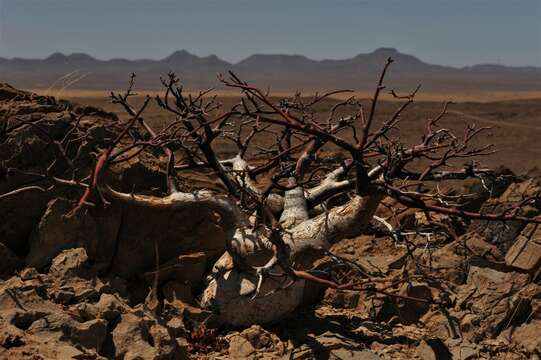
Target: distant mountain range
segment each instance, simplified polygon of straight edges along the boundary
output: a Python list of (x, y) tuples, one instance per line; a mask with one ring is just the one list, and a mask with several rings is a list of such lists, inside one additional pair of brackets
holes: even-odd
[(511, 67), (487, 64), (459, 68), (429, 64), (411, 55), (403, 54), (392, 48), (380, 48), (371, 53), (358, 55), (350, 59), (316, 61), (300, 55), (253, 55), (235, 64), (229, 63), (215, 56), (199, 57), (185, 50), (177, 51), (162, 60), (131, 60), (121, 59), (99, 60), (81, 52), (68, 55), (56, 53), (44, 59), (0, 58), (0, 82), (6, 82), (21, 88), (58, 88), (71, 83), (70, 88), (99, 89), (124, 89), (132, 72), (137, 74), (137, 87), (145, 89), (161, 89), (160, 76), (164, 76), (170, 71), (174, 71), (182, 80), (186, 88), (197, 89), (219, 86), (216, 75), (232, 70), (242, 78), (263, 88), (270, 87), (274, 90), (315, 90), (345, 88), (360, 90), (373, 89), (386, 57), (392, 57), (395, 61), (389, 73), (386, 83), (391, 87), (404, 90), (422, 84), (424, 90), (433, 91), (524, 91), (541, 90), (541, 67)]

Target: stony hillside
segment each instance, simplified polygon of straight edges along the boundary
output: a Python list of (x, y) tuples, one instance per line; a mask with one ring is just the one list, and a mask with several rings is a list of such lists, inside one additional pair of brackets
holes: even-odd
[[(402, 213), (400, 221), (415, 225), (419, 231), (399, 240), (384, 234), (381, 223), (373, 223), (370, 234), (347, 239), (334, 244), (330, 252), (380, 278), (385, 287), (354, 291), (310, 286), (303, 294), (302, 306), (279, 322), (242, 328), (225, 325), (217, 308), (200, 306), (201, 290), (216, 259), (225, 252), (223, 220), (203, 209), (151, 209), (113, 202), (68, 215), (75, 206), (81, 189), (52, 182), (50, 177), (64, 177), (74, 169), (53, 164), (46, 171), (48, 179), (35, 174), (44, 174), (43, 165), (58, 156), (56, 142), (69, 139), (82, 167), (75, 171), (87, 174), (97, 155), (118, 132), (121, 121), (113, 113), (20, 91), (5, 84), (0, 86), (0, 293), (0, 358), (13, 359), (290, 359), (532, 359), (541, 357), (541, 226), (516, 222), (465, 221), (445, 214), (434, 220), (452, 225), (454, 236), (443, 234), (423, 212), (413, 209)], [(541, 213), (541, 179), (518, 176), (503, 168), (492, 183), (472, 182), (453, 191), (477, 194), (468, 206), (483, 213), (510, 209), (511, 205), (528, 198), (527, 215), (532, 216)], [(111, 168), (109, 184), (124, 191), (161, 196), (163, 168), (148, 149), (129, 160)], [(376, 213), (382, 217), (399, 204), (385, 200)], [(76, 121), (86, 136), (76, 136), (68, 131)], [(187, 176), (186, 186), (197, 187), (196, 181)], [(33, 190), (17, 193), (17, 188), (33, 186)], [(345, 270), (339, 267), (332, 269), (338, 273)]]

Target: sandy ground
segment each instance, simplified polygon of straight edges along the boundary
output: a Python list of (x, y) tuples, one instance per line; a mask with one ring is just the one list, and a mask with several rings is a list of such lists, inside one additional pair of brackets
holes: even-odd
[[(536, 167), (541, 169), (541, 146), (538, 141), (541, 137), (541, 92), (507, 92), (446, 94), (442, 93), (424, 93), (420, 90), (414, 104), (403, 114), (400, 130), (402, 141), (407, 144), (418, 143), (423, 133), (427, 119), (435, 117), (441, 111), (443, 102), (453, 100), (448, 116), (441, 122), (442, 126), (449, 127), (461, 134), (466, 124), (474, 124), (478, 126), (489, 126), (493, 129), (483, 139), (480, 144), (494, 143), (498, 153), (478, 160), (484, 165), (493, 167), (504, 165), (516, 172), (524, 173)], [(125, 115), (120, 107), (110, 103), (108, 91), (69, 89), (60, 93), (51, 90), (35, 89), (36, 93), (54, 95), (72, 101), (87, 105), (97, 106), (119, 114), (122, 119)], [(376, 123), (381, 122), (390, 117), (399, 106), (392, 96), (383, 92), (378, 106), (375, 119)], [(172, 119), (171, 115), (159, 108), (155, 102), (150, 102), (144, 117), (157, 128), (165, 125)], [(239, 101), (238, 93), (218, 89), (213, 92), (223, 105), (221, 109), (226, 109)], [(317, 109), (322, 118), (339, 99), (329, 98), (319, 104)], [(145, 94), (155, 97), (163, 92), (138, 90), (132, 100), (135, 105), (140, 104)], [(360, 99), (371, 99), (372, 93), (343, 93), (336, 97), (342, 97), (354, 95)], [(284, 93), (275, 93), (276, 100), (292, 95)], [(228, 154), (229, 144), (223, 144), (223, 152)], [(370, 100), (365, 100), (367, 110)]]
[[(541, 91), (502, 91), (470, 92), (466, 91), (460, 92), (425, 92), (421, 89), (416, 97), (420, 101), (444, 101), (467, 102), (489, 102), (510, 100), (541, 99)], [(109, 94), (111, 90), (77, 89), (67, 89), (63, 90), (53, 89), (25, 89), (36, 93), (58, 97), (71, 98), (106, 98)], [(334, 95), (333, 97), (339, 99), (343, 99), (353, 95), (359, 98), (371, 98), (374, 93), (367, 91), (355, 91), (346, 93)], [(217, 89), (213, 93), (221, 97), (238, 97), (238, 91), (225, 89)], [(136, 91), (142, 95), (148, 94), (152, 96), (163, 94), (163, 91), (151, 90), (143, 90)], [(287, 97), (292, 95), (292, 92), (287, 92), (280, 91), (271, 93), (277, 97)], [(388, 94), (383, 94), (381, 99), (392, 101), (393, 97)], [(304, 95), (310, 96), (316, 93), (316, 91), (305, 91)], [(196, 94), (200, 91), (191, 89), (188, 93)], [(115, 92), (122, 91), (117, 89)]]

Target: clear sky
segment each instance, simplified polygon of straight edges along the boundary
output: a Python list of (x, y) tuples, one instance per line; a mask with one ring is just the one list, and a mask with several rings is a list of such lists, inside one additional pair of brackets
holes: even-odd
[(416, 55), (426, 62), (456, 66), (471, 65), (481, 63), (498, 63), (508, 65), (541, 65), (541, 0), (384, 0), (362, 1), (330, 0), (213, 0), (184, 1), (180, 0), (94, 0), (90, 1), (64, 0), (0, 0), (0, 57), (44, 57), (56, 51), (67, 53), (84, 52), (102, 59), (115, 57), (160, 59), (179, 49), (184, 49), (201, 56), (215, 54), (226, 60), (234, 62), (255, 53), (277, 53), (302, 54), (314, 59), (351, 57), (359, 53), (370, 52), (379, 47), (394, 47), (402, 52)]

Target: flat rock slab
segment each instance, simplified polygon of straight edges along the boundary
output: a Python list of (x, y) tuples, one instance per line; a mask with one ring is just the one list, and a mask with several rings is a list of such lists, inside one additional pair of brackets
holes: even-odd
[(506, 264), (525, 271), (535, 271), (541, 264), (541, 227), (537, 224), (530, 224), (523, 230), (506, 254), (505, 259)]

